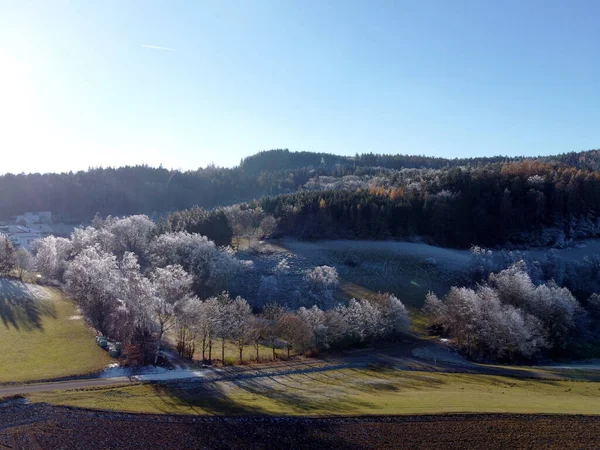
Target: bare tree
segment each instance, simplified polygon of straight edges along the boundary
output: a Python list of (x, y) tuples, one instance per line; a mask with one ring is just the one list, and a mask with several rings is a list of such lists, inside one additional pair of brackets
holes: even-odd
[(19, 247), (16, 252), (17, 265), (19, 269), (19, 277), (22, 281), (25, 272), (31, 269), (33, 262), (32, 256), (26, 248)]
[(297, 315), (293, 313), (286, 313), (281, 316), (277, 322), (277, 333), (286, 343), (287, 357), (290, 358), (290, 352), (292, 348), (301, 353), (310, 348), (311, 331), (308, 325)]
[(277, 359), (276, 356), (276, 346), (278, 334), (278, 322), (280, 318), (285, 312), (285, 308), (277, 303), (266, 304), (263, 310), (262, 318), (266, 321), (268, 325), (267, 332), (267, 339), (269, 342), (272, 350), (273, 360)]
[(250, 306), (246, 300), (238, 296), (231, 304), (229, 310), (229, 321), (231, 329), (230, 335), (232, 340), (235, 342), (239, 352), (239, 362), (243, 363), (243, 350), (247, 342), (252, 323), (251, 319), (252, 315), (252, 311)]
[(263, 317), (257, 316), (251, 316), (250, 324), (247, 335), (247, 342), (254, 347), (256, 354), (256, 361), (259, 361), (260, 357), (259, 353), (260, 349), (260, 345), (269, 338), (270, 334), (270, 325), (268, 320)]
[(156, 352), (154, 364), (158, 362), (162, 337), (166, 331), (172, 327), (174, 322), (176, 310), (180, 303), (189, 298), (191, 294), (192, 278), (180, 265), (170, 265), (163, 268), (157, 268), (151, 275), (151, 279), (154, 291), (152, 308), (158, 327), (158, 336)]

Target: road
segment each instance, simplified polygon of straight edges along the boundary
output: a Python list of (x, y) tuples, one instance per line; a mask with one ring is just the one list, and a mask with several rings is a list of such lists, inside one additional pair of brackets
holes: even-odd
[(115, 377), (113, 378), (97, 378), (79, 379), (63, 381), (36, 383), (17, 385), (11, 385), (0, 387), (0, 398), (37, 392), (60, 390), (77, 389), (127, 384), (135, 382), (128, 377)]
[[(574, 370), (587, 371), (585, 378), (589, 381), (598, 381), (600, 376), (598, 372), (600, 365), (594, 361), (590, 364), (555, 365), (539, 366), (505, 366), (478, 364), (467, 362), (458, 363), (454, 360), (446, 361), (416, 356), (411, 353), (412, 343), (382, 349), (366, 349), (335, 355), (329, 355), (325, 358), (301, 358), (288, 361), (279, 361), (266, 364), (197, 369), (179, 369), (162, 372), (136, 375), (78, 379), (0, 386), (0, 398), (47, 391), (92, 388), (145, 382), (168, 383), (188, 382), (205, 383), (267, 377), (277, 377), (295, 374), (333, 371), (348, 368), (368, 367), (373, 365), (408, 371), (463, 373), (507, 376), (519, 378), (554, 379), (581, 379), (581, 374), (575, 376), (570, 373)], [(443, 347), (429, 344), (431, 349), (437, 348), (438, 352), (429, 353), (442, 356)]]

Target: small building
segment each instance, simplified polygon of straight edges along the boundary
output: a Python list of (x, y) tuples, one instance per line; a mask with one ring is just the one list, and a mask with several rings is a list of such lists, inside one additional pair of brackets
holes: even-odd
[(16, 223), (21, 225), (44, 224), (48, 224), (52, 222), (52, 213), (49, 211), (42, 211), (38, 212), (26, 212), (22, 215), (18, 215), (16, 218)]
[(29, 249), (31, 244), (37, 239), (38, 239), (44, 236), (41, 233), (31, 229), (28, 227), (20, 225), (10, 225), (0, 228), (0, 233), (6, 234), (11, 242), (15, 248), (23, 247), (24, 248)]

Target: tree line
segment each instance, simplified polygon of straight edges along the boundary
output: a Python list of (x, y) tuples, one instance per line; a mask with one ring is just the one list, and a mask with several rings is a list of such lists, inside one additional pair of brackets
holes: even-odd
[(264, 198), (259, 203), (265, 213), (273, 215), (278, 220), (277, 232), (303, 238), (385, 239), (392, 238), (410, 239), (422, 237), (435, 245), (468, 248), (474, 244), (489, 246), (501, 245), (507, 242), (560, 246), (573, 239), (598, 236), (600, 232), (600, 172), (584, 170), (525, 160), (519, 162), (443, 170), (427, 170), (391, 172), (372, 181), (368, 188), (306, 191)]
[[(465, 206), (475, 207), (471, 198), (479, 193), (471, 189), (468, 180), (456, 175), (456, 169), (488, 171), (492, 174), (498, 172), (498, 168), (520, 162), (541, 163), (557, 168), (595, 172), (600, 166), (600, 151), (593, 151), (538, 158), (508, 158), (504, 157), (451, 159), (405, 155), (365, 154), (347, 157), (323, 153), (293, 152), (284, 149), (267, 151), (244, 159), (239, 166), (232, 168), (208, 167), (190, 171), (169, 170), (140, 165), (117, 168), (94, 168), (84, 171), (55, 174), (7, 174), (0, 176), (0, 220), (7, 220), (24, 211), (51, 210), (58, 220), (77, 223), (89, 222), (95, 214), (119, 216), (139, 214), (147, 214), (155, 218), (162, 217), (171, 212), (198, 206), (208, 209), (308, 189), (307, 183), (318, 177), (340, 178), (346, 176), (382, 178), (395, 189), (406, 188), (397, 180), (404, 177), (408, 169), (436, 171), (447, 181), (444, 188), (451, 192), (460, 192)], [(503, 191), (492, 191), (487, 195), (494, 195), (495, 200), (503, 198)], [(518, 200), (535, 203), (537, 194), (531, 193), (532, 199)], [(427, 191), (435, 195), (439, 190), (427, 185)], [(506, 187), (516, 197), (509, 183)], [(476, 209), (468, 213), (478, 213)]]

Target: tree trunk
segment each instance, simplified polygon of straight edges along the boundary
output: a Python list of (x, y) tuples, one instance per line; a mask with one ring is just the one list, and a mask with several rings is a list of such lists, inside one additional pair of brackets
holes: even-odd
[(206, 343), (206, 339), (204, 336), (202, 343), (202, 362), (204, 363), (206, 361), (205, 357)]
[(161, 346), (161, 341), (164, 331), (163, 327), (161, 324), (161, 328), (157, 342), (156, 354), (155, 355), (154, 364), (156, 367), (158, 360), (159, 354)]
[(212, 364), (212, 339), (210, 339), (209, 342), (208, 346), (209, 350), (209, 354), (208, 359), (209, 364)]
[(240, 346), (239, 349), (239, 355), (240, 363), (243, 363), (243, 346)]
[(256, 360), (258, 363), (259, 359), (259, 344), (256, 344)]
[(287, 357), (289, 360), (290, 356), (290, 348), (291, 347), (287, 346)]
[(225, 338), (222, 338), (222, 346), (221, 344), (222, 350), (222, 364), (225, 365)]
[(160, 350), (160, 339), (158, 339), (157, 344), (154, 361), (154, 366), (158, 365), (157, 364)]

